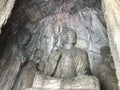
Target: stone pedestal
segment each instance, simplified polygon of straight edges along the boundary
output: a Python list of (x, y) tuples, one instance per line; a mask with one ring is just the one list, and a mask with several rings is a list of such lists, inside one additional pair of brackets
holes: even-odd
[(55, 78), (51, 77), (38, 74), (37, 74), (34, 79), (32, 88), (28, 89), (25, 90), (100, 90), (100, 86), (99, 82), (97, 78), (93, 76), (86, 76), (88, 75), (81, 76), (70, 78), (63, 79)]

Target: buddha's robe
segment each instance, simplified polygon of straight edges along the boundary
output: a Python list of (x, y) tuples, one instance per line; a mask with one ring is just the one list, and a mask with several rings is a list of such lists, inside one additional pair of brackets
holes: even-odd
[[(35, 76), (32, 89), (41, 90), (100, 90), (100, 86), (99, 81), (96, 77), (92, 76), (85, 75), (90, 73), (90, 67), (89, 65), (87, 52), (84, 51), (78, 48), (72, 48), (70, 49), (61, 49), (52, 52), (49, 60), (45, 63), (45, 67), (44, 74), (38, 74)], [(30, 89), (25, 89), (28, 90)]]
[(56, 59), (55, 61), (55, 58), (50, 58), (50, 60), (46, 63), (45, 68), (45, 74), (51, 76), (59, 78), (60, 78), (76, 77), (77, 76), (90, 74), (90, 68), (88, 58), (87, 52), (78, 48), (72, 47), (74, 48), (68, 49), (63, 49), (65, 48), (57, 50), (59, 53), (60, 51), (60, 56), (57, 61)]

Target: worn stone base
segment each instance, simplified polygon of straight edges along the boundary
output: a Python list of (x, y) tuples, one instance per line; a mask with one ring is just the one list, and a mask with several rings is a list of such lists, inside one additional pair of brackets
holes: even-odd
[[(27, 88), (23, 90), (77, 90), (75, 89), (49, 89), (37, 88)], [(79, 90), (97, 90), (95, 89), (76, 89)]]
[(102, 0), (102, 8), (104, 12), (104, 16), (106, 21), (107, 26), (107, 30), (109, 39), (110, 46), (112, 55), (113, 55), (113, 59), (115, 63), (116, 73), (118, 80), (119, 90), (120, 90), (120, 0)]
[[(31, 90), (100, 90), (100, 86), (99, 81), (96, 77), (92, 76), (86, 76), (88, 75), (81, 76), (70, 78), (63, 79), (55, 78), (51, 77), (38, 74), (37, 74), (34, 79), (32, 88), (27, 90)], [(28, 89), (24, 89), (26, 90)]]

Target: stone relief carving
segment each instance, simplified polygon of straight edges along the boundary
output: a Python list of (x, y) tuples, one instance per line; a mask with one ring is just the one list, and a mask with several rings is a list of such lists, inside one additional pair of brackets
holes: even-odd
[[(41, 75), (42, 73), (40, 72), (39, 76), (35, 76), (34, 83), (33, 87), (36, 87), (39, 84), (39, 88), (48, 89), (48, 88), (53, 89), (87, 89), (89, 87), (89, 89), (96, 90), (100, 90), (100, 87), (99, 82), (96, 77), (92, 76), (84, 76), (86, 75), (90, 75), (90, 67), (87, 52), (81, 49), (74, 47), (74, 45), (76, 42), (76, 35), (75, 31), (74, 31), (70, 28), (64, 28), (62, 36), (61, 41), (63, 45), (61, 46), (64, 46), (56, 50), (53, 50), (50, 54), (50, 58), (44, 62), (45, 64), (44, 66), (43, 62), (39, 62), (38, 69), (43, 72), (43, 68), (46, 68), (44, 69), (44, 73), (45, 74)], [(38, 84), (36, 82), (38, 81), (36, 81), (38, 77), (41, 79), (38, 83)], [(91, 86), (88, 86), (89, 83)], [(80, 84), (83, 83), (85, 84)], [(57, 87), (56, 85), (57, 83)]]
[(99, 66), (98, 73), (99, 71), (98, 75), (99, 73), (99, 77), (101, 84), (101, 89), (104, 90), (119, 90), (118, 87), (118, 81), (115, 73), (115, 69), (113, 60), (111, 56), (110, 49), (108, 46), (104, 46), (100, 48), (101, 55), (103, 60), (102, 61)]
[[(62, 42), (60, 42), (60, 38), (61, 34), (62, 33), (65, 26), (72, 28), (75, 31), (77, 35), (77, 43), (75, 44), (75, 48), (76, 47), (86, 50), (88, 53), (89, 60), (92, 73), (92, 74), (97, 75), (97, 72), (98, 66), (102, 59), (100, 55), (100, 47), (104, 46), (108, 46), (108, 40), (105, 28), (100, 21), (95, 13), (95, 12), (90, 9), (86, 8), (84, 8), (84, 9), (80, 11), (75, 15), (70, 15), (67, 13), (59, 13), (55, 14), (52, 16), (47, 17), (40, 21), (38, 25), (37, 24), (37, 29), (35, 28), (37, 34), (40, 33), (42, 33), (42, 35), (40, 34), (38, 38), (41, 38), (35, 43), (39, 43), (40, 41), (40, 45), (36, 47), (42, 48), (45, 58), (49, 57), (50, 54), (52, 50), (55, 50), (61, 47), (63, 46), (60, 46)], [(84, 18), (85, 17), (87, 18)], [(29, 27), (29, 24), (28, 25)], [(38, 30), (39, 29), (41, 30)]]
[[(15, 44), (17, 54), (19, 51), (19, 55), (12, 56), (15, 57), (23, 63), (30, 60), (37, 62), (41, 61), (42, 62), (39, 68), (40, 68), (40, 71), (45, 71), (40, 67), (45, 67), (44, 63), (47, 59), (49, 62), (51, 55), (52, 51), (57, 50), (61, 51), (62, 52), (61, 50), (63, 50), (63, 43), (60, 37), (61, 37), (63, 32), (64, 32), (65, 27), (70, 27), (76, 33), (77, 37), (76, 44), (74, 45), (75, 47), (80, 49), (80, 48), (85, 50), (83, 51), (87, 51), (86, 56), (88, 52), (88, 55), (89, 61), (92, 73), (95, 75), (96, 75), (98, 68), (98, 64), (101, 62), (102, 58), (101, 59), (99, 50), (101, 46), (103, 46), (108, 45), (108, 41), (105, 28), (100, 21), (97, 16), (96, 12), (88, 8), (85, 8), (73, 15), (70, 14), (65, 12), (59, 13), (55, 13), (51, 16), (49, 16), (41, 20), (34, 24), (34, 23), (27, 22), (24, 26), (26, 27), (21, 28), (21, 25), (16, 27), (19, 28), (13, 32), (12, 33), (12, 38), (9, 39), (9, 43)], [(83, 85), (82, 84), (82, 82), (85, 86), (87, 88), (86, 86), (90, 85), (93, 86), (92, 88), (96, 88), (97, 87), (94, 87), (94, 83), (95, 81), (98, 82), (98, 81), (95, 77), (91, 76), (81, 76), (79, 77), (72, 77), (71, 80), (79, 83), (79, 86)], [(35, 83), (42, 83), (40, 82), (36, 82), (37, 79), (44, 82), (45, 81), (40, 79), (44, 79), (44, 78), (38, 75), (38, 77), (36, 76), (34, 80), (35, 80), (33, 87), (38, 84)], [(68, 80), (62, 80), (65, 81), (64, 85), (69, 86), (70, 86), (70, 83), (67, 83)], [(22, 73), (21, 75), (24, 80), (26, 76), (25, 77)], [(15, 75), (16, 77), (20, 69), (19, 67), (19, 69)], [(52, 76), (54, 76), (58, 77), (58, 75), (53, 74)], [(96, 86), (97, 84), (99, 89), (99, 85), (98, 83), (95, 83)], [(14, 45), (13, 47), (9, 47), (13, 49), (10, 50), (13, 50), (14, 49)], [(88, 84), (88, 81), (92, 81), (91, 82), (90, 84)], [(18, 87), (22, 86), (21, 84), (16, 86), (18, 86)], [(77, 82), (77, 79), (80, 79), (79, 82)], [(58, 56), (59, 58), (59, 52), (57, 52)], [(9, 77), (8, 73), (7, 75), (7, 79)], [(81, 80), (81, 78), (85, 78), (84, 80)], [(72, 50), (76, 53), (78, 50), (76, 51)], [(14, 68), (13, 70), (10, 72), (14, 72)], [(51, 81), (53, 79), (50, 77)], [(60, 80), (62, 79), (58, 80), (61, 84)], [(27, 74), (27, 70), (25, 73)], [(60, 77), (63, 75), (59, 75)], [(11, 55), (8, 56), (12, 57)], [(47, 83), (46, 79), (45, 82)], [(18, 83), (16, 84), (19, 84), (19, 80)], [(12, 87), (13, 85), (9, 86)], [(73, 87), (75, 85), (74, 83)], [(61, 57), (61, 52), (60, 55)], [(53, 71), (54, 73), (54, 68)], [(83, 72), (84, 74), (84, 69)]]
[[(95, 88), (99, 89), (99, 83), (97, 79), (93, 76), (83, 75), (88, 74), (86, 70), (82, 67), (85, 64), (80, 64), (76, 67), (80, 67), (83, 69), (79, 71), (82, 73), (76, 73), (77, 70), (74, 66), (77, 61), (81, 61), (77, 58), (84, 56), (89, 59), (84, 60), (87, 62), (89, 60), (90, 66), (86, 62), (85, 67), (87, 66), (91, 68), (92, 74), (100, 77), (101, 83), (108, 82), (109, 79), (112, 83), (104, 84), (111, 89), (108, 85), (115, 87), (116, 81), (115, 74), (110, 72), (115, 72), (113, 63), (110, 63), (111, 59), (107, 59), (109, 62), (103, 62), (104, 58), (101, 58), (100, 51), (101, 46), (108, 46), (108, 41), (106, 32), (105, 27), (105, 22), (101, 10), (97, 12), (93, 10), (88, 8), (83, 8), (87, 6), (95, 7), (100, 0), (30, 0), (24, 0), (19, 2), (20, 3), (16, 9), (12, 16), (12, 19), (6, 27), (8, 27), (7, 29), (5, 28), (12, 37), (12, 38), (6, 37), (10, 39), (9, 40), (6, 50), (0, 54), (1, 59), (0, 68), (1, 73), (0, 76), (0, 80), (4, 82), (0, 82), (0, 89), (12, 89), (16, 90), (18, 89), (23, 90), (23, 89), (31, 86), (35, 73), (35, 69), (36, 63), (38, 63), (37, 67), (41, 74), (36, 74), (33, 85), (33, 87), (44, 87), (51, 87), (55, 85), (55, 88), (76, 89), (82, 87), (86, 89), (91, 89)], [(70, 27), (77, 35), (76, 42), (70, 50), (66, 50), (64, 44), (64, 40), (61, 39), (67, 37), (63, 34), (66, 27)], [(0, 9), (6, 9), (2, 6), (4, 3), (1, 4)], [(9, 6), (12, 7), (14, 0), (11, 0), (12, 4)], [(69, 68), (65, 68), (67, 62)], [(10, 1), (10, 0), (1, 0), (1, 2), (6, 1)], [(63, 63), (61, 67), (58, 62)], [(45, 66), (48, 61), (48, 67)], [(51, 68), (49, 64), (53, 64)], [(46, 68), (46, 72), (44, 72), (44, 68)], [(62, 70), (62, 74), (58, 72)], [(104, 70), (100, 67), (106, 68)], [(74, 53), (78, 53), (75, 56)], [(64, 57), (66, 59), (60, 59)], [(71, 68), (75, 68), (75, 69), (71, 70)], [(45, 73), (45, 75), (39, 75)], [(44, 76), (48, 74), (50, 76)], [(4, 21), (3, 15), (1, 14)], [(114, 89), (117, 90), (117, 87)], [(100, 5), (96, 7), (100, 7)], [(8, 7), (10, 12), (10, 8)], [(70, 40), (72, 40), (72, 36), (71, 38)], [(83, 52), (82, 54), (79, 52)], [(76, 56), (76, 58), (72, 57)], [(66, 61), (64, 64), (64, 60)], [(70, 62), (73, 60), (74, 62)], [(108, 72), (104, 71), (108, 70)], [(43, 83), (44, 81), (44, 85), (42, 85)], [(98, 85), (97, 87), (94, 85)], [(108, 75), (111, 74), (111, 76)], [(115, 78), (113, 79), (110, 78)]]
[(56, 50), (57, 51), (52, 51), (51, 55), (50, 56), (50, 60), (48, 60), (47, 64), (48, 64), (46, 69), (45, 70), (47, 74), (48, 72), (48, 75), (53, 75), (51, 76), (63, 78), (70, 77), (78, 75), (83, 75), (90, 74), (90, 68), (88, 58), (87, 52), (78, 48), (74, 47), (74, 45), (76, 42), (76, 37), (75, 32), (71, 29), (65, 28), (67, 29), (63, 31), (64, 34), (63, 35), (64, 37), (62, 43), (63, 41), (63, 47)]

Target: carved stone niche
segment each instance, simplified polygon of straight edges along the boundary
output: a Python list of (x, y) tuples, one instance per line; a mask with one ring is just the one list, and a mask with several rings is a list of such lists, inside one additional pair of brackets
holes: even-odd
[[(18, 27), (16, 31), (10, 39), (14, 42), (12, 46), (8, 45), (8, 50), (5, 50), (6, 54), (3, 58), (3, 61), (11, 59), (10, 64), (7, 62), (6, 67), (4, 67), (5, 72), (3, 71), (2, 77), (0, 77), (0, 80), (4, 80), (5, 78), (9, 79), (9, 82), (5, 81), (6, 85), (3, 86), (5, 87), (0, 87), (1, 88), (7, 88), (11, 89), (12, 88), (15, 90), (19, 87), (19, 88), (24, 87), (24, 83), (28, 81), (24, 79), (26, 79), (27, 75), (30, 77), (34, 76), (33, 72), (27, 69), (33, 68), (35, 63), (28, 63), (21, 71), (21, 66), (20, 64), (27, 60), (33, 60), (37, 63), (42, 55), (44, 59), (45, 58), (49, 58), (49, 56), (52, 50), (55, 50), (61, 47), (62, 47), (61, 44), (59, 36), (60, 36), (63, 31), (65, 27), (69, 27), (73, 29), (76, 32), (77, 36), (77, 42), (75, 46), (75, 47), (80, 48), (86, 51), (87, 51), (89, 57), (89, 61), (92, 73), (94, 75), (98, 76), (98, 71), (97, 73), (99, 63), (101, 63), (102, 57), (101, 59), (100, 52), (100, 47), (105, 46), (109, 46), (108, 41), (106, 28), (105, 27), (101, 22), (98, 17), (99, 17), (97, 13), (93, 10), (89, 8), (86, 8), (82, 9), (76, 13), (72, 12), (71, 13), (73, 14), (66, 12), (66, 10), (70, 10), (76, 9), (77, 5), (75, 8), (71, 8), (73, 4), (69, 3), (68, 4), (64, 4), (59, 7), (63, 9), (66, 7), (65, 11), (64, 10), (59, 12), (59, 9), (53, 14), (40, 20), (37, 20), (42, 17), (39, 11), (35, 14), (36, 16), (35, 18), (33, 13), (30, 12), (34, 11), (36, 11), (31, 9), (27, 11), (26, 9), (20, 12), (25, 12), (27, 17), (29, 17), (30, 22), (25, 23), (23, 28), (22, 29)], [(44, 13), (43, 16), (48, 16), (45, 14), (47, 14), (52, 11), (53, 13), (54, 11), (55, 7), (49, 8), (49, 5), (57, 7), (54, 2), (54, 6), (48, 2), (53, 2), (55, 1), (53, 0), (44, 0), (42, 1), (46, 3), (45, 4), (40, 6), (41, 8), (41, 12)], [(0, 3), (0, 9), (5, 12), (5, 10), (7, 11), (6, 7), (1, 6), (1, 2), (3, 6), (4, 5), (5, 5), (4, 1), (13, 2), (11, 3), (6, 3), (11, 5), (10, 7), (12, 7), (12, 6), (14, 2), (13, 0), (1, 0)], [(0, 25), (3, 25), (3, 23), (6, 19), (7, 16), (4, 17), (4, 15), (9, 15), (7, 14), (9, 13), (2, 15), (3, 18), (0, 17), (1, 22)], [(93, 3), (89, 0), (89, 2), (85, 2), (84, 5), (89, 7), (89, 3), (92, 3), (90, 6), (94, 4), (95, 0), (93, 0)], [(8, 74), (11, 69), (11, 73), (15, 71), (15, 72), (12, 76), (12, 74), (10, 75), (14, 78), (9, 78), (9, 74)], [(83, 2), (83, 0), (72, 0), (75, 4), (79, 1), (81, 1), (79, 3)], [(21, 62), (14, 62), (15, 59), (24, 60)], [(16, 78), (17, 76), (17, 80), (16, 80), (11, 83), (12, 80)], [(67, 3), (67, 0), (62, 0), (60, 1), (66, 1)], [(23, 5), (27, 7), (28, 4)], [(7, 66), (11, 65), (9, 69)], [(10, 8), (9, 8), (9, 12), (12, 9)], [(29, 75), (31, 76), (28, 75), (28, 73), (33, 73)], [(38, 1), (36, 0), (32, 0), (36, 2)], [(7, 55), (9, 51), (10, 55)], [(3, 81), (1, 85), (5, 83)], [(35, 21), (38, 23), (33, 23)], [(42, 50), (44, 52), (41, 54)], [(46, 10), (49, 11), (49, 12), (46, 12)], [(7, 84), (9, 87), (6, 87)], [(40, 2), (43, 0), (39, 0)], [(19, 24), (17, 23), (15, 22), (15, 24)], [(13, 85), (14, 83), (15, 81), (15, 85)], [(18, 83), (22, 83), (22, 85), (20, 84)], [(3, 74), (8, 73), (5, 75)], [(72, 1), (70, 0), (68, 0), (68, 1)], [(39, 18), (37, 16), (38, 14)], [(23, 73), (23, 74), (19, 74), (21, 73)], [(119, 74), (116, 75), (119, 76)], [(14, 63), (11, 62), (13, 61)], [(115, 63), (118, 64), (120, 63)], [(20, 69), (20, 73), (19, 72)]]
[[(88, 52), (89, 60), (91, 68), (92, 74), (97, 75), (98, 64), (101, 62), (100, 49), (100, 47), (105, 46), (109, 46), (108, 41), (106, 30), (102, 23), (101, 23), (96, 14), (95, 11), (92, 10), (88, 8), (85, 8), (81, 10), (80, 9), (79, 13), (75, 14), (76, 15), (71, 15), (68, 13), (57, 13), (43, 19), (39, 22), (36, 28), (35, 27), (34, 29), (34, 33), (35, 33), (37, 38), (39, 38), (39, 40), (35, 41), (37, 40), (33, 41), (37, 43), (35, 47), (39, 48), (37, 49), (42, 49), (44, 54), (42, 55), (48, 57), (51, 52), (51, 50), (53, 50), (57, 49), (61, 47), (60, 44), (60, 38), (59, 38), (61, 34), (65, 27), (69, 27), (73, 29), (76, 32), (77, 36), (77, 42), (75, 46), (79, 48), (83, 49)], [(25, 27), (31, 30), (33, 29), (33, 28), (30, 28), (31, 24), (28, 23)], [(28, 49), (32, 51), (32, 48), (30, 48)]]
[[(30, 30), (31, 32), (34, 28), (34, 36), (31, 37), (31, 41), (27, 43), (27, 45), (26, 47), (30, 46), (29, 51), (35, 51), (34, 49), (36, 48), (38, 51), (39, 49), (43, 51), (43, 58), (47, 58), (49, 59), (50, 53), (54, 50), (58, 49), (62, 47), (60, 40), (61, 35), (64, 30), (64, 28), (68, 27), (75, 31), (77, 35), (77, 42), (75, 45), (75, 47), (80, 48), (88, 52), (89, 61), (91, 68), (92, 74), (98, 76), (98, 72), (97, 72), (99, 64), (101, 63), (102, 59), (100, 55), (100, 48), (103, 46), (109, 46), (108, 41), (106, 30), (103, 24), (101, 23), (96, 14), (95, 11), (92, 10), (88, 8), (84, 8), (74, 15), (72, 15), (70, 14), (65, 12), (53, 14), (54, 15), (45, 18), (38, 22), (38, 23), (35, 28), (33, 24), (33, 28), (29, 27), (32, 25), (29, 23), (27, 23), (26, 28)], [(38, 84), (33, 83), (33, 86)], [(37, 43), (33, 45), (32, 45), (33, 43)], [(38, 38), (37, 40), (34, 38)], [(43, 59), (44, 62), (45, 59)]]
[[(10, 38), (10, 42), (12, 39), (13, 41), (9, 43), (11, 43), (13, 47), (10, 46), (13, 51), (13, 52), (10, 53), (16, 52), (18, 54), (17, 56), (13, 56), (20, 60), (23, 60), (22, 63), (27, 60), (33, 60), (36, 62), (38, 62), (41, 56), (43, 56), (43, 58), (49, 58), (49, 56), (51, 52), (51, 50), (56, 50), (63, 46), (61, 46), (60, 38), (59, 38), (65, 27), (68, 27), (72, 29), (77, 35), (77, 42), (75, 45), (75, 47), (80, 48), (84, 50), (88, 53), (89, 61), (92, 73), (92, 74), (97, 76), (98, 71), (97, 73), (98, 66), (101, 61), (100, 51), (100, 47), (104, 46), (108, 46), (108, 40), (105, 27), (104, 26), (98, 18), (96, 12), (92, 10), (89, 8), (84, 8), (77, 13), (73, 15), (70, 14), (65, 12), (60, 13), (56, 13), (41, 20), (34, 24), (33, 24), (29, 22), (25, 24), (25, 27), (21, 29), (17, 29), (17, 32)], [(17, 89), (15, 88), (22, 88), (24, 85), (21, 83), (25, 83), (22, 81), (20, 81), (21, 85), (16, 85), (19, 84), (19, 80), (19, 79), (23, 78), (23, 81), (27, 73), (27, 69), (25, 72), (23, 71), (25, 74), (20, 74), (25, 76), (17, 76), (19, 77), (15, 83), (16, 86), (14, 86), (15, 90)], [(43, 53), (42, 55), (41, 53), (41, 49)], [(7, 56), (7, 51), (5, 51), (6, 53)], [(17, 73), (15, 75), (19, 73), (17, 71)], [(14, 48), (14, 43), (15, 45), (15, 47)], [(17, 49), (15, 48), (16, 47), (17, 47)]]

